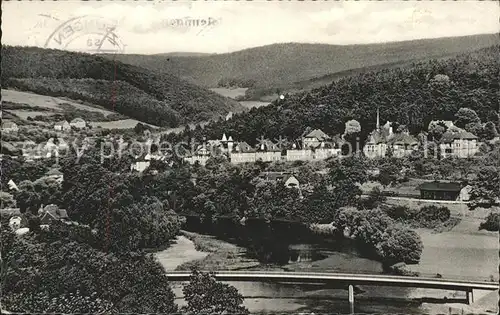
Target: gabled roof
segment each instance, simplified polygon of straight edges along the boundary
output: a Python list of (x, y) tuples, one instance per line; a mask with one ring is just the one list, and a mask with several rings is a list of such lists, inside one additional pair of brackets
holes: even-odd
[(325, 133), (321, 130), (320, 129), (316, 129), (312, 131), (311, 132), (304, 136), (304, 138), (316, 138), (319, 140), (326, 140), (331, 138)]
[(254, 150), (248, 143), (244, 142), (238, 142), (234, 148), (236, 152), (245, 153), (250, 153), (255, 152), (255, 148)]
[(67, 124), (69, 123), (65, 120), (61, 121), (59, 121), (55, 123), (55, 126), (64, 126), (62, 125)]
[(64, 174), (57, 169), (52, 169), (45, 173), (46, 176), (60, 176)]
[(448, 182), (442, 182), (436, 181), (434, 182), (430, 182), (419, 185), (417, 189), (421, 190), (440, 191), (447, 191), (458, 192), (463, 188), (461, 184), (460, 183)]
[(68, 219), (68, 217), (67, 213), (65, 209), (58, 209), (60, 208), (56, 205), (52, 204), (45, 206), (44, 209), (42, 211), (42, 217), (45, 217), (45, 215), (48, 215), (55, 219), (59, 220), (60, 219)]
[(441, 140), (442, 143), (448, 143), (452, 142), (456, 140), (471, 140), (478, 139), (478, 137), (471, 133), (466, 131), (462, 131), (454, 133), (450, 132), (445, 132), (442, 137)]
[(262, 150), (272, 152), (277, 152), (282, 150), (275, 144), (271, 141), (266, 139), (261, 141), (257, 145), (258, 150)]
[(377, 144), (382, 143), (387, 143), (390, 138), (390, 134), (389, 129), (385, 128), (382, 128), (378, 130), (373, 130), (368, 137), (367, 142), (368, 143), (373, 143)]
[(389, 139), (388, 142), (392, 144), (404, 144), (406, 145), (415, 144), (418, 142), (416, 138), (411, 135), (407, 133), (397, 133), (399, 134), (394, 134), (394, 136)]

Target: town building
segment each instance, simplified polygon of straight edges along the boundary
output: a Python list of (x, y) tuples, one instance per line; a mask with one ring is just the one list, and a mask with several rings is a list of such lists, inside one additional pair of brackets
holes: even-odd
[(75, 118), (70, 122), (70, 126), (78, 129), (82, 129), (86, 127), (86, 121), (81, 118)]
[(298, 148), (297, 144), (293, 143), (291, 149), (286, 150), (286, 160), (289, 161), (309, 161), (314, 159), (314, 155), (312, 150), (310, 147), (306, 148)]
[(331, 139), (328, 135), (321, 130), (320, 129), (316, 129), (306, 134), (302, 139), (302, 146), (304, 149), (311, 148), (316, 148), (320, 146), (323, 143)]
[(57, 182), (62, 183), (64, 176), (62, 172), (57, 169), (54, 168), (45, 173), (45, 176), (55, 179)]
[(341, 150), (340, 149), (338, 145), (334, 142), (322, 142), (319, 147), (315, 148), (314, 151), (314, 159), (317, 160), (321, 160), (337, 156), (339, 155)]
[(363, 148), (363, 152), (366, 157), (371, 158), (381, 158), (386, 156), (388, 148), (388, 143), (390, 139), (394, 136), (391, 124), (388, 120), (385, 125), (381, 127), (379, 123), (378, 114), (377, 115), (377, 125), (376, 129), (371, 132)]
[(66, 210), (62, 209), (60, 209), (57, 205), (51, 204), (50, 204), (39, 210), (40, 224), (43, 225), (49, 225), (55, 221), (65, 221), (69, 220)]
[(274, 162), (282, 160), (281, 159), (281, 149), (275, 144), (272, 141), (268, 140), (261, 140), (257, 147), (255, 154), (255, 157), (256, 161), (270, 162)]
[(439, 146), (441, 154), (441, 157), (450, 157), (465, 158), (474, 156), (479, 150), (478, 137), (469, 132), (465, 131), (461, 131), (459, 132), (445, 132), (441, 138)]
[(12, 179), (10, 179), (7, 184), (9, 190), (14, 191), (18, 191), (19, 189), (18, 187)]
[(211, 158), (211, 153), (209, 149), (208, 149), (206, 145), (201, 145), (196, 149), (195, 153), (189, 156), (186, 157), (185, 156), (183, 160), (189, 163), (194, 165), (194, 164), (198, 163), (203, 166), (205, 166), (207, 161)]
[(388, 144), (392, 151), (392, 156), (397, 158), (401, 158), (409, 155), (419, 148), (419, 143), (417, 139), (411, 135), (406, 131), (405, 132), (394, 134), (394, 136), (388, 140)]
[(290, 188), (295, 188), (299, 189), (300, 188), (300, 184), (298, 180), (292, 173), (286, 172), (263, 172), (259, 174), (259, 178), (266, 180), (278, 182), (283, 183), (285, 187)]
[(248, 143), (244, 142), (237, 142), (235, 146), (234, 145), (234, 149), (229, 155), (231, 164), (235, 164), (248, 163), (252, 163), (256, 162), (256, 150), (249, 145)]
[(65, 120), (57, 122), (56, 122), (54, 126), (54, 129), (58, 131), (67, 131), (71, 129), (71, 127), (69, 123)]
[(225, 119), (227, 121), (231, 119), (232, 119), (233, 115), (233, 112), (230, 111), (226, 116)]
[(6, 133), (17, 132), (18, 132), (19, 128), (18, 128), (17, 124), (11, 121), (6, 121), (2, 122), (2, 132)]
[(418, 190), (420, 191), (420, 199), (438, 200), (459, 201), (468, 201), (470, 197), (471, 186), (464, 186), (459, 183), (453, 182), (445, 182), (436, 181), (432, 182), (424, 183), (418, 186)]

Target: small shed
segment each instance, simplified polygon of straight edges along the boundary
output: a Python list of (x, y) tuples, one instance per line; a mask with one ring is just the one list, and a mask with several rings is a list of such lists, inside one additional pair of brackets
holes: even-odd
[(460, 183), (450, 182), (443, 182), (435, 181), (421, 184), (418, 188), (420, 191), (420, 195), (421, 199), (440, 200), (452, 200), (454, 201), (459, 199), (461, 191), (463, 187)]

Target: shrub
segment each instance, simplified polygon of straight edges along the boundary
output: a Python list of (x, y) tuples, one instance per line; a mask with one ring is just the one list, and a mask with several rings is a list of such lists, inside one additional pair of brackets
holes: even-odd
[(484, 229), (490, 231), (499, 231), (500, 229), (500, 212), (490, 212), (485, 221), (481, 223), (479, 228), (480, 230)]
[(405, 228), (394, 227), (387, 230), (386, 231), (384, 239), (377, 247), (379, 253), (384, 259), (386, 264), (391, 264), (399, 262), (410, 263), (418, 263), (423, 249), (423, 244), (418, 234), (415, 232)]
[(450, 211), (447, 207), (441, 206), (443, 207), (439, 207), (432, 205), (429, 206), (425, 206), (420, 209), (417, 214), (415, 219), (421, 222), (431, 222), (435, 221), (444, 222), (450, 219)]

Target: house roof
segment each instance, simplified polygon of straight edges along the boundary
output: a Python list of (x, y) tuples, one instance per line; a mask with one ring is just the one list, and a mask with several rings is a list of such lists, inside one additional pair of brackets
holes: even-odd
[(449, 132), (445, 132), (441, 138), (441, 142), (446, 143), (452, 142), (455, 140), (471, 140), (478, 139), (478, 137), (471, 133), (466, 131), (461, 131), (455, 133)]
[(15, 216), (19, 216), (21, 215), (20, 208), (3, 208), (5, 209), (0, 209), (0, 214), (2, 215)]
[(63, 126), (66, 122), (66, 124), (69, 123), (65, 120), (61, 121), (57, 122), (56, 121), (55, 126)]
[(410, 144), (414, 144), (418, 142), (416, 138), (413, 136), (407, 133), (397, 133), (399, 134), (394, 134), (394, 136), (389, 139), (388, 142), (394, 144), (405, 144), (409, 145)]
[(461, 184), (460, 183), (448, 182), (440, 182), (436, 181), (434, 182), (430, 182), (419, 185), (417, 189), (421, 190), (432, 191), (445, 191), (458, 192), (463, 188)]
[(292, 173), (286, 172), (263, 172), (259, 174), (259, 177), (265, 179), (265, 180), (278, 181), (282, 181), (284, 182), (288, 180), (289, 178), (294, 177), (295, 177)]
[(238, 142), (235, 147), (235, 151), (237, 152), (246, 153), (251, 153), (256, 151), (247, 143), (245, 142)]
[(377, 144), (382, 143), (387, 143), (390, 138), (390, 132), (388, 128), (382, 128), (378, 130), (373, 130), (368, 137), (367, 142), (368, 143), (373, 143)]
[(42, 216), (49, 215), (55, 219), (68, 219), (68, 217), (67, 213), (65, 209), (60, 209), (57, 205), (51, 204), (49, 205), (47, 205), (43, 210), (44, 215)]
[(312, 131), (311, 132), (304, 136), (304, 138), (316, 138), (319, 140), (325, 140), (330, 139), (330, 137), (320, 129), (316, 129)]
[(45, 173), (46, 176), (57, 176), (55, 175), (59, 176), (64, 174), (57, 169), (52, 169)]
[(86, 121), (81, 118), (76, 118), (72, 120), (71, 123), (85, 122)]
[(262, 145), (264, 150), (265, 151), (269, 151), (274, 152), (281, 151), (281, 149), (275, 144), (271, 141), (266, 139), (267, 140), (263, 140), (258, 144), (257, 145), (258, 150), (262, 150)]

